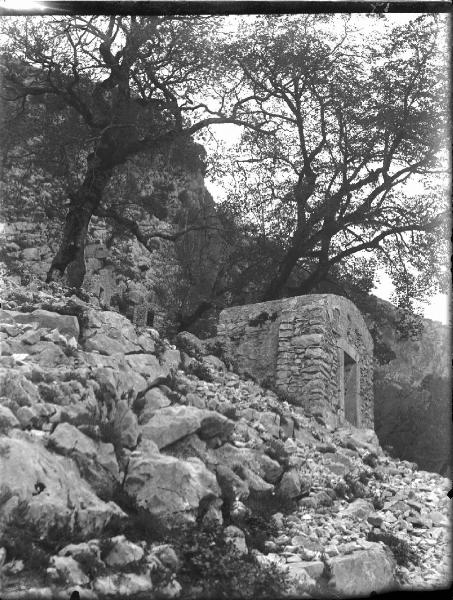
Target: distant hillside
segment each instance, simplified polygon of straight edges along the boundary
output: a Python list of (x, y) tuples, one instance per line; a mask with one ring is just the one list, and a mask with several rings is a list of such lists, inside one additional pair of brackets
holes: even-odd
[(420, 335), (414, 338), (401, 336), (397, 329), (398, 312), (392, 304), (378, 299), (380, 321), (368, 316), (369, 327), (375, 325), (380, 340), (381, 362), (376, 361), (374, 376), (375, 428), (381, 444), (388, 447), (393, 456), (416, 462), (420, 468), (451, 476), (451, 431), (452, 419), (451, 396), (451, 361), (450, 328), (438, 322), (423, 318), (423, 329)]

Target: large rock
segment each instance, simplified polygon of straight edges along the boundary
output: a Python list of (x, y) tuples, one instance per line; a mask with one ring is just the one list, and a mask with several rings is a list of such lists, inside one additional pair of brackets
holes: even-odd
[(161, 448), (165, 447), (185, 437), (198, 431), (201, 438), (206, 439), (217, 437), (221, 439), (226, 439), (230, 434), (234, 428), (234, 423), (219, 413), (212, 411), (197, 408), (193, 406), (181, 405), (173, 405), (154, 411), (151, 417), (142, 428), (142, 436), (147, 439), (151, 439)]
[(116, 407), (112, 424), (114, 429), (118, 434), (122, 446), (131, 449), (136, 447), (139, 434), (140, 433), (136, 415), (129, 406), (125, 400), (120, 400)]
[(291, 469), (284, 473), (278, 487), (278, 492), (281, 498), (289, 500), (296, 498), (301, 492), (301, 484), (300, 477), (296, 469)]
[(135, 452), (131, 457), (125, 482), (125, 491), (134, 499), (137, 506), (143, 508), (155, 516), (165, 519), (172, 516), (180, 515), (187, 518), (193, 518), (202, 500), (213, 499), (220, 497), (220, 490), (215, 477), (204, 465), (199, 459), (193, 458), (182, 460), (169, 456), (146, 452)]
[(56, 428), (49, 438), (49, 445), (58, 452), (63, 455), (72, 457), (82, 472), (84, 477), (93, 487), (97, 491), (106, 491), (112, 488), (115, 482), (119, 480), (119, 469), (113, 445), (109, 443), (96, 442), (81, 432), (75, 427), (68, 423), (61, 423)]
[(102, 576), (97, 578), (93, 584), (94, 590), (102, 597), (116, 597), (123, 598), (134, 597), (135, 595), (149, 593), (153, 587), (150, 575), (149, 573), (138, 574), (134, 573), (117, 573)]
[(138, 408), (139, 415), (138, 419), (140, 424), (146, 423), (153, 416), (155, 412), (170, 405), (170, 400), (159, 387), (154, 387), (147, 391), (142, 399)]
[(139, 546), (126, 539), (124, 535), (113, 537), (111, 540), (113, 547), (105, 558), (105, 563), (112, 567), (123, 567), (132, 563), (140, 561), (144, 555), (144, 550)]
[(146, 390), (148, 384), (145, 377), (139, 374), (136, 369), (127, 364), (123, 357), (115, 356), (107, 357), (87, 352), (84, 358), (89, 365), (95, 366), (92, 375), (93, 379), (99, 384), (102, 398), (107, 403), (112, 400), (129, 394), (132, 389), (135, 395)]
[(159, 359), (155, 356), (151, 354), (141, 353), (124, 356), (125, 362), (129, 368), (137, 372), (141, 376), (145, 378), (149, 384), (157, 385), (164, 382), (171, 372), (172, 368), (174, 368), (174, 363), (170, 361), (165, 362)]
[(84, 344), (85, 351), (97, 351), (104, 355), (125, 354), (132, 352), (139, 352), (142, 348), (138, 341), (138, 336), (132, 323), (126, 318), (118, 313), (111, 311), (99, 311), (92, 309), (88, 309), (84, 315), (86, 322), (83, 334)]
[(368, 596), (373, 592), (378, 593), (388, 591), (395, 586), (394, 575), (395, 564), (389, 553), (376, 543), (375, 547), (364, 550), (356, 551), (349, 555), (334, 557), (329, 560), (331, 579), (328, 583), (340, 594), (348, 597), (359, 596)]
[[(1, 404), (0, 405), (0, 433), (6, 433), (10, 428), (20, 427), (21, 424), (12, 411), (7, 407)], [(27, 407), (19, 407), (22, 408), (29, 408)]]
[(360, 429), (350, 426), (347, 428), (343, 428), (339, 429), (334, 433), (342, 445), (351, 445), (357, 448), (364, 449), (377, 454), (382, 454), (382, 450), (379, 444), (379, 440), (373, 429)]
[(40, 402), (40, 395), (37, 387), (26, 378), (23, 374), (16, 371), (2, 369), (0, 372), (0, 395), (16, 402), (21, 406), (28, 406)]
[(77, 340), (79, 336), (80, 330), (78, 321), (76, 317), (71, 315), (63, 315), (45, 310), (39, 309), (29, 313), (25, 313), (14, 311), (3, 311), (12, 317), (16, 323), (28, 324), (29, 323), (37, 323), (40, 328), (58, 329), (59, 332), (69, 338), (73, 337)]
[(374, 513), (374, 507), (372, 503), (364, 499), (359, 498), (355, 500), (342, 510), (339, 512), (340, 516), (346, 516), (351, 517), (358, 520), (362, 520), (367, 519), (368, 516)]
[(142, 427), (142, 437), (146, 439), (150, 439), (156, 443), (159, 449), (169, 445), (186, 436), (195, 432), (200, 428), (202, 419), (204, 415), (204, 411), (190, 406), (181, 405), (167, 407), (156, 411), (149, 421)]
[(247, 448), (239, 448), (227, 443), (215, 451), (215, 455), (219, 463), (223, 464), (234, 470), (235, 468), (246, 467), (260, 476), (261, 478), (270, 483), (275, 483), (278, 478), (282, 474), (283, 470), (279, 463), (266, 455), (257, 451)]
[(79, 563), (70, 556), (53, 556), (50, 560), (50, 568), (55, 570), (57, 576), (65, 581), (66, 585), (75, 585), (77, 586), (89, 584), (89, 578), (83, 571)]
[(322, 561), (296, 561), (287, 565), (289, 574), (292, 577), (298, 579), (302, 577), (304, 579), (305, 573), (309, 577), (315, 581), (319, 579), (323, 574), (325, 566)]
[(3, 508), (3, 517), (7, 517), (18, 501), (24, 500), (28, 502), (30, 517), (43, 533), (56, 523), (63, 525), (76, 522), (83, 533), (92, 533), (102, 530), (114, 515), (125, 518), (125, 513), (113, 502), (103, 502), (95, 494), (88, 483), (82, 479), (78, 469), (72, 460), (49, 452), (41, 443), (28, 433), (18, 431), (14, 438), (3, 438), (0, 443), (1, 460), (0, 465), (0, 481), (14, 496)]

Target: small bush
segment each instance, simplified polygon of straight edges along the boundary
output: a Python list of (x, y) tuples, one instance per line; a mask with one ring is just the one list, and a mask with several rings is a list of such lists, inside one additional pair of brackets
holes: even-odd
[(392, 552), (398, 565), (407, 567), (411, 564), (418, 565), (420, 561), (418, 556), (414, 550), (409, 545), (406, 541), (388, 532), (381, 532), (377, 533), (370, 531), (367, 536), (367, 540), (374, 542), (383, 542)]
[(210, 370), (208, 366), (198, 361), (193, 361), (185, 371), (189, 374), (194, 375), (200, 379), (211, 383), (214, 379)]
[(384, 501), (380, 498), (376, 496), (375, 495), (372, 499), (373, 506), (376, 511), (378, 511), (382, 510), (384, 505)]
[(367, 489), (363, 481), (367, 481), (363, 474), (364, 472), (361, 471), (359, 472), (346, 473), (344, 476), (344, 480), (348, 488), (348, 495), (353, 498), (363, 498), (367, 496)]
[(246, 516), (242, 527), (246, 537), (246, 541), (249, 548), (254, 548), (265, 554), (265, 542), (272, 538), (277, 536), (279, 532), (277, 526), (273, 521), (258, 514), (253, 514), (253, 513)]
[(288, 587), (288, 577), (287, 572), (273, 565), (262, 566), (252, 554), (241, 555), (231, 541), (225, 540), (222, 527), (218, 525), (212, 525), (199, 530), (189, 526), (184, 527), (177, 531), (172, 533), (168, 540), (175, 549), (181, 561), (181, 567), (177, 577), (183, 588), (183, 598), (193, 589), (197, 589), (197, 596), (205, 598), (215, 598), (231, 600), (235, 598), (280, 598)]
[(21, 501), (12, 512), (0, 537), (0, 546), (5, 547), (8, 561), (13, 560), (23, 560), (26, 569), (42, 571), (47, 568), (50, 556), (56, 553), (67, 544), (83, 541), (76, 529), (72, 529), (67, 525), (54, 524), (48, 530), (45, 536), (42, 535), (37, 526), (31, 519), (29, 515), (29, 502)]

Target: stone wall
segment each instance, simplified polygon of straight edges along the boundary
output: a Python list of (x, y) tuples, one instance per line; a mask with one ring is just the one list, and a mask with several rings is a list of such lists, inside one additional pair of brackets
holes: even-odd
[[(323, 415), (329, 414), (334, 421), (339, 422), (346, 418), (358, 426), (373, 427), (373, 390), (372, 386), (373, 348), (372, 340), (365, 323), (358, 309), (348, 300), (342, 297), (325, 294), (297, 297), (226, 309), (220, 314), (218, 335), (225, 345), (228, 357), (242, 374), (249, 373), (261, 383), (269, 385), (288, 394), (296, 401)], [(357, 406), (351, 408), (351, 402), (357, 402)]]

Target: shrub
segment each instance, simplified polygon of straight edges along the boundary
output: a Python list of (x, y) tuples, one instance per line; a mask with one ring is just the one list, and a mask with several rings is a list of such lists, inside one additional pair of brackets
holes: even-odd
[(68, 524), (64, 525), (55, 524), (50, 527), (43, 537), (37, 526), (31, 519), (29, 513), (29, 503), (21, 500), (11, 513), (0, 537), (0, 545), (6, 548), (7, 560), (23, 560), (26, 569), (42, 571), (48, 566), (50, 556), (57, 553), (61, 548), (70, 543), (77, 543), (82, 540), (76, 528), (71, 529)]
[(222, 527), (218, 525), (210, 525), (200, 529), (195, 529), (189, 525), (172, 533), (168, 540), (176, 550), (181, 562), (181, 567), (177, 577), (183, 588), (183, 597), (193, 589), (197, 589), (197, 596), (208, 598), (230, 599), (239, 598), (272, 598), (281, 597), (288, 587), (288, 577), (287, 572), (273, 565), (262, 566), (252, 554), (240, 554), (232, 542), (225, 540)]
[(212, 375), (211, 371), (207, 365), (201, 362), (194, 360), (188, 367), (185, 371), (189, 374), (195, 375), (197, 377), (201, 380), (208, 382), (212, 382), (214, 379)]
[(420, 561), (417, 554), (409, 545), (406, 541), (391, 533), (387, 532), (381, 532), (377, 533), (373, 531), (370, 531), (367, 536), (367, 540), (374, 542), (383, 542), (392, 552), (398, 565), (407, 567), (411, 564), (418, 565)]
[(271, 538), (277, 536), (279, 532), (277, 526), (273, 521), (258, 514), (251, 513), (244, 518), (243, 529), (245, 534), (248, 547), (256, 549), (265, 554), (265, 542)]
[(376, 511), (379, 511), (383, 509), (384, 503), (384, 502), (380, 497), (374, 496), (372, 499), (373, 506)]

